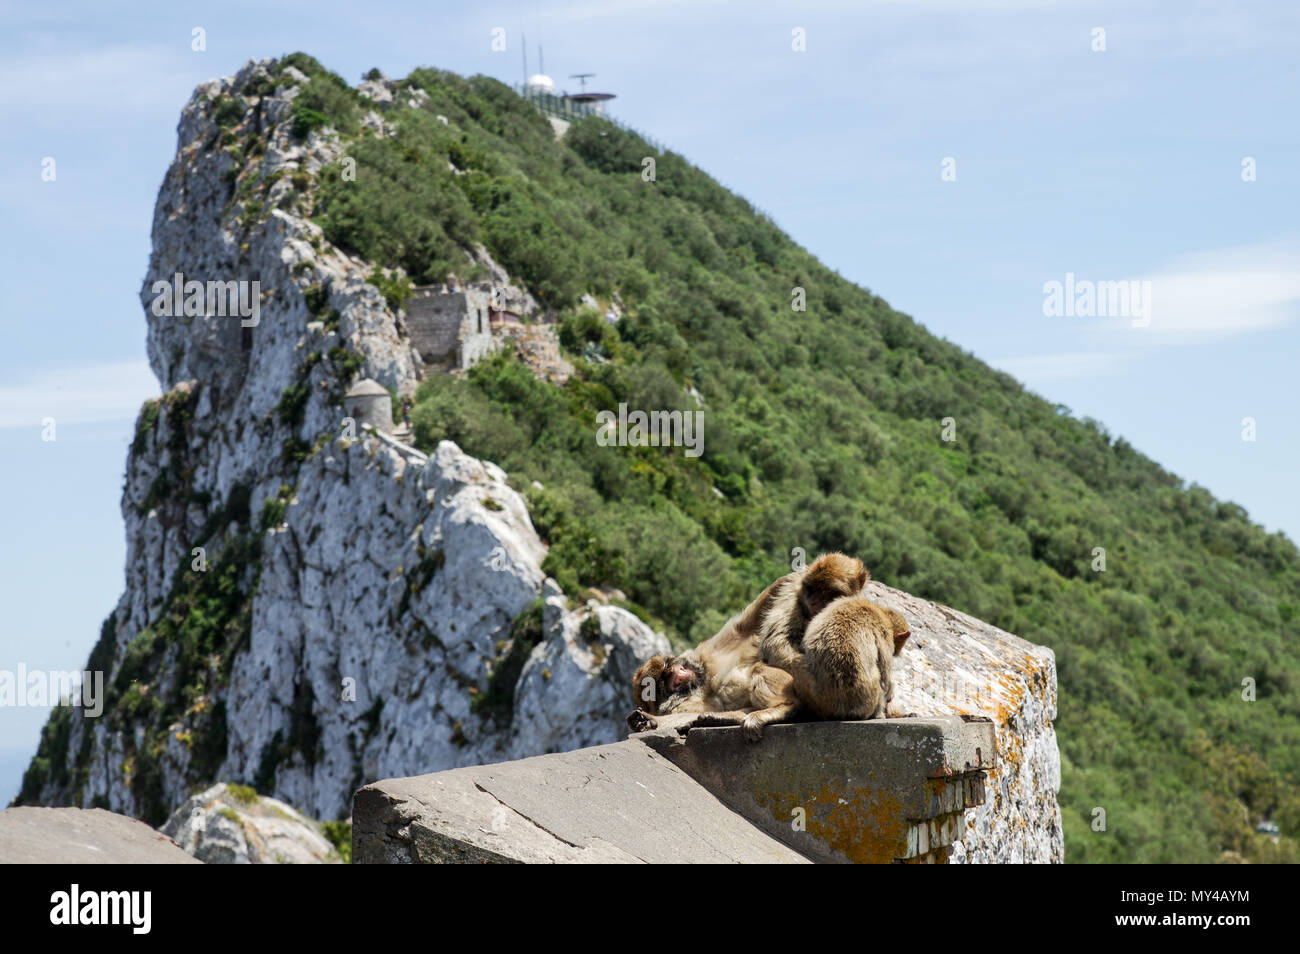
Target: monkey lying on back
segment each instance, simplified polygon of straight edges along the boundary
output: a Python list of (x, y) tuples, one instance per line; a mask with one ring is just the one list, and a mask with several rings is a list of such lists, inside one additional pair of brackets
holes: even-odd
[[(671, 713), (711, 713), (688, 721), (694, 724), (741, 724), (750, 739), (758, 738), (764, 725), (790, 719), (806, 701), (795, 694), (793, 669), (778, 662), (798, 650), (809, 622), (835, 600), (858, 594), (870, 575), (860, 561), (837, 552), (820, 556), (811, 565), (778, 579), (713, 637), (677, 657), (656, 656), (643, 665), (634, 676), (634, 701), (643, 711), (630, 714), (628, 724), (635, 732), (657, 727), (653, 715)], [(817, 675), (805, 677), (805, 692), (818, 692)], [(792, 648), (783, 655), (779, 650), (787, 645)]]
[(664, 654), (653, 657), (640, 667), (634, 679), (634, 693), (640, 708), (628, 716), (628, 725), (634, 732), (657, 728), (665, 715), (684, 716), (670, 721), (682, 724), (742, 725), (747, 738), (758, 739), (764, 725), (789, 719), (797, 709), (791, 673), (763, 664), (746, 644), (737, 644), (729, 654), (709, 645), (711, 640), (676, 657)]

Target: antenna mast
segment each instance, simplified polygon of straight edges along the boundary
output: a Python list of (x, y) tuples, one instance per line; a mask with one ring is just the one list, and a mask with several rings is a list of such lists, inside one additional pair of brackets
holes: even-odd
[(525, 88), (527, 85), (528, 75), (526, 45), (526, 36), (521, 33), (521, 44), (523, 60), (523, 81)]

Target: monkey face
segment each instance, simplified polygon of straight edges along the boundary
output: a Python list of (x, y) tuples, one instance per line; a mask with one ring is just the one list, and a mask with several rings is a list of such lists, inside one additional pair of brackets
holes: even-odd
[(664, 713), (673, 711), (688, 701), (704, 685), (704, 670), (696, 664), (681, 657), (675, 657), (668, 662), (660, 676), (657, 686), (658, 695), (658, 711)]
[(662, 654), (651, 658), (639, 668), (634, 676), (634, 704), (646, 712), (656, 714), (664, 703), (675, 696), (688, 694), (703, 682), (703, 674), (699, 667), (681, 658)]
[(679, 658), (675, 658), (669, 662), (660, 677), (662, 685), (668, 695), (688, 692), (696, 687), (701, 681), (701, 674), (697, 668)]

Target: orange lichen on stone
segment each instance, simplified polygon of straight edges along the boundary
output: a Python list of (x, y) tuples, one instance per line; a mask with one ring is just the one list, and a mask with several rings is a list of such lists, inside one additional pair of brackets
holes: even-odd
[(802, 807), (807, 811), (806, 831), (851, 862), (863, 864), (890, 863), (905, 855), (909, 822), (904, 816), (903, 807), (899, 800), (878, 789), (859, 788), (843, 791), (826, 789), (800, 797), (803, 804), (792, 804), (790, 790), (761, 790), (754, 793), (757, 802), (770, 811), (774, 820), (783, 825), (791, 824), (791, 810)]

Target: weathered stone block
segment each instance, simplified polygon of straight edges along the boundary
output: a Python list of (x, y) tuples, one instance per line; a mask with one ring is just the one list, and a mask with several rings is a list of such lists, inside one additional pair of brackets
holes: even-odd
[(895, 662), (896, 701), (904, 711), (924, 716), (944, 716), (956, 713), (990, 718), (996, 728), (997, 745), (993, 767), (976, 784), (987, 785), (988, 797), (980, 807), (964, 815), (965, 830), (949, 859), (955, 862), (1014, 863), (1062, 862), (1064, 858), (1061, 819), (1056, 797), (1060, 784), (1060, 761), (1053, 724), (1057, 707), (1057, 681), (1054, 654), (1046, 647), (1036, 645), (968, 615), (869, 580), (862, 595), (900, 612), (910, 623), (912, 638)]
[(0, 864), (195, 864), (199, 863), (169, 838), (140, 821), (101, 809), (15, 807), (0, 811)]
[[(968, 807), (967, 800), (975, 791), (964, 779), (991, 767), (991, 753), (997, 748), (992, 723), (951, 717), (895, 719), (860, 722), (811, 722), (768, 726), (760, 743), (747, 742), (735, 728), (693, 728), (684, 737), (668, 729), (634, 736), (665, 756), (759, 828), (815, 861), (834, 863), (886, 863), (931, 850), (929, 827), (921, 825), (917, 836), (913, 823)], [(914, 837), (924, 837), (924, 847), (914, 848)]]
[(354, 798), (354, 863), (558, 862), (577, 863), (807, 863), (799, 854), (753, 827), (670, 762), (637, 741), (624, 742), (475, 768), (462, 768), (419, 777), (378, 781), (359, 790)]

